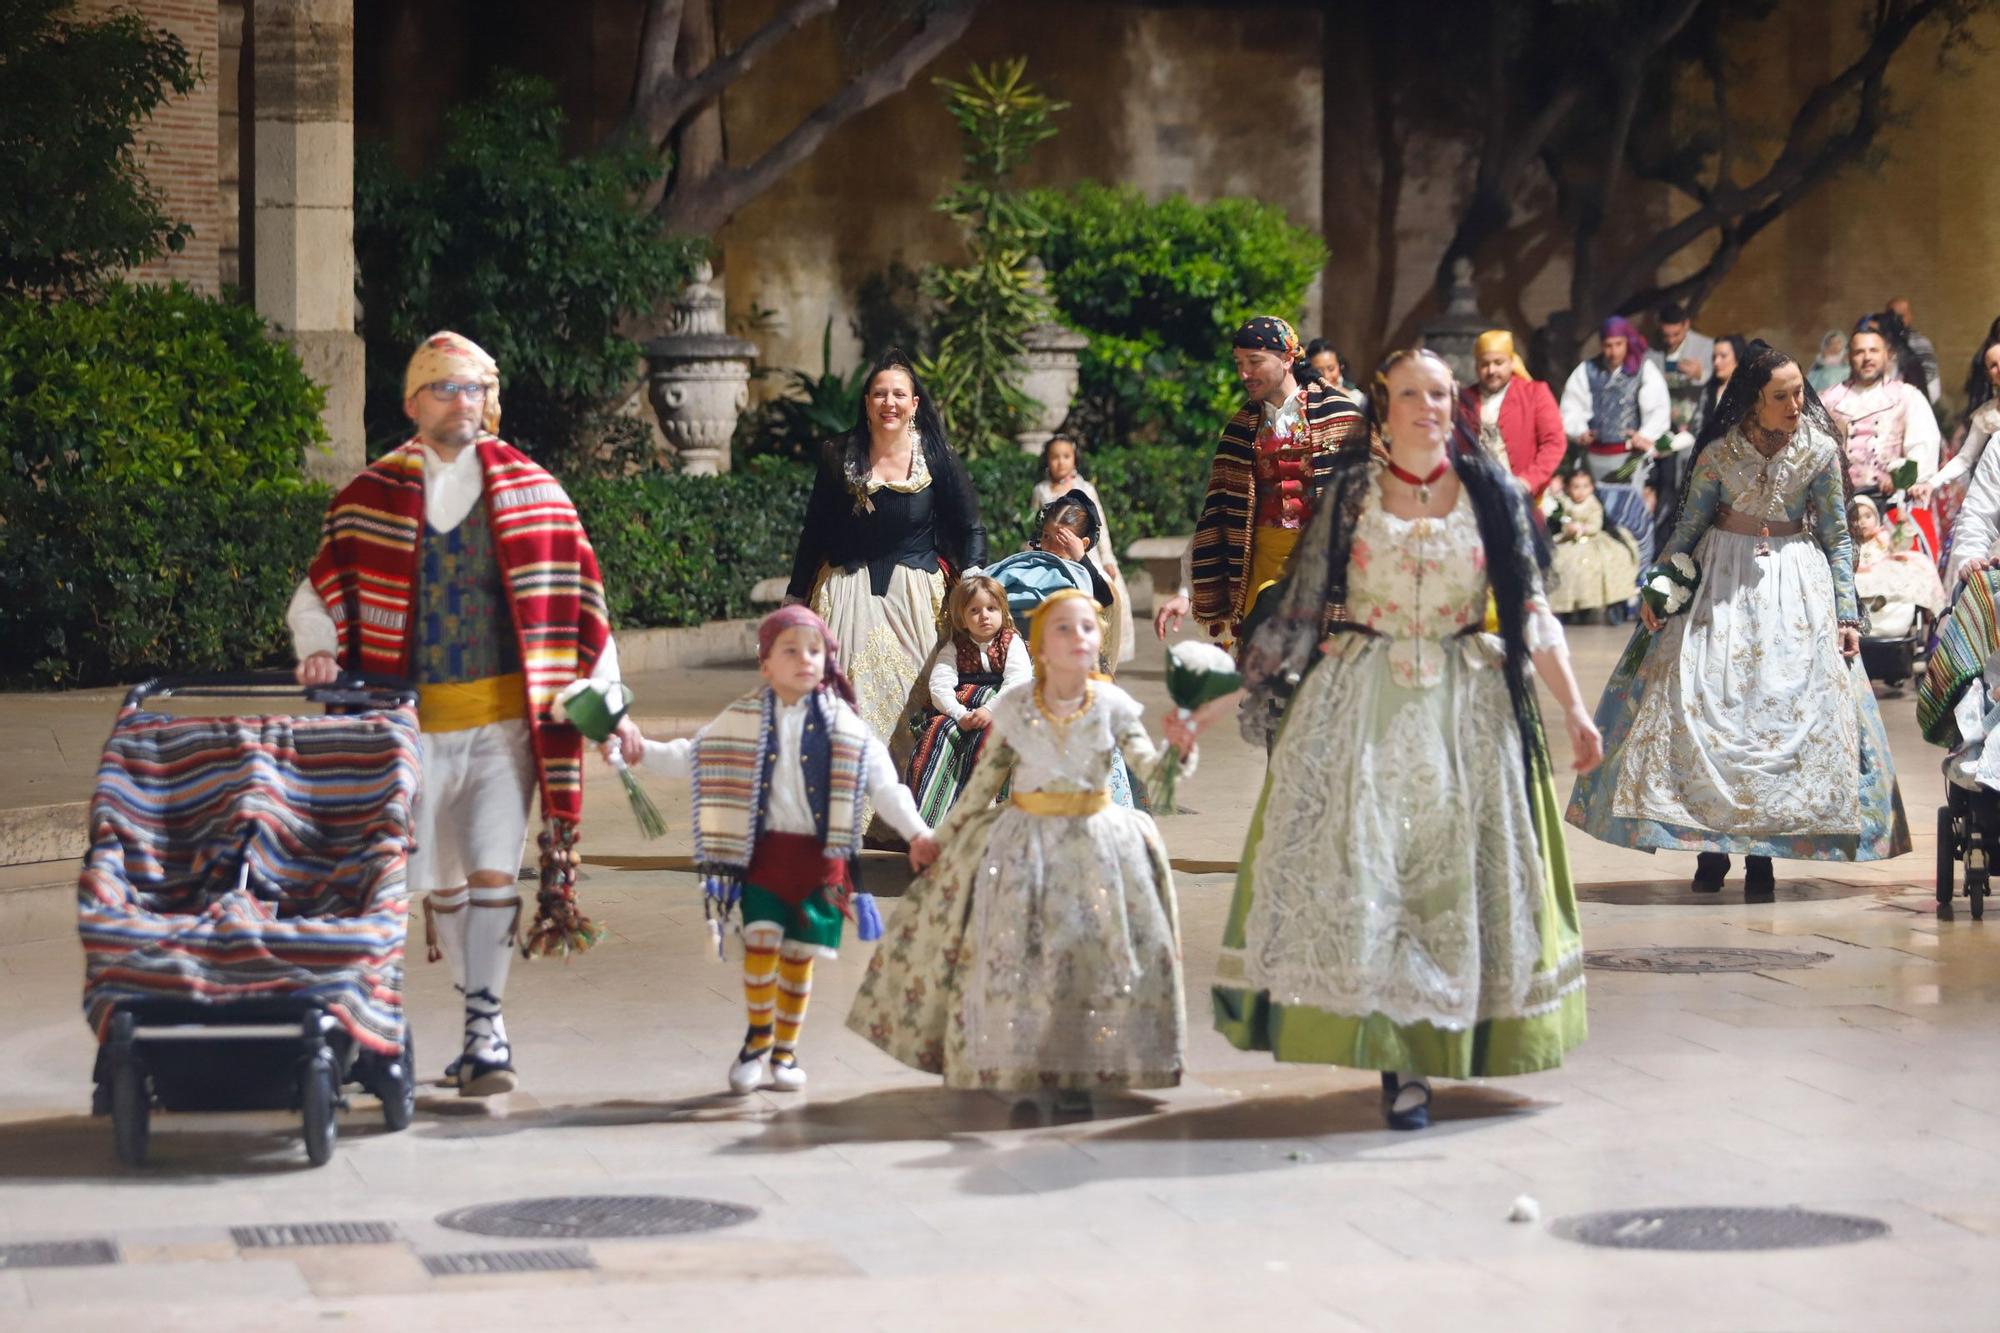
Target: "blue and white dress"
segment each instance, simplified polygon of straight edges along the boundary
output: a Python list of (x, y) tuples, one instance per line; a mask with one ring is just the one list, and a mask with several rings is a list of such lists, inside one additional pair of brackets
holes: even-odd
[[(1840, 656), (1838, 622), (1857, 616), (1852, 547), (1844, 514), (1844, 453), (1832, 436), (1805, 424), (1775, 456), (1766, 459), (1738, 429), (1709, 445), (1695, 462), (1683, 511), (1660, 555), (1691, 554), (1703, 574), (1690, 605), (1655, 634), (1640, 626), (1607, 685), (1595, 717), (1607, 747), (1604, 764), (1577, 780), (1566, 821), (1609, 843), (1646, 850), (1709, 851), (1793, 859), (1872, 861), (1908, 852), (1910, 839), (1879, 710), (1861, 664)], [(1801, 530), (1761, 537), (1715, 526), (1725, 507), (1750, 520)]]

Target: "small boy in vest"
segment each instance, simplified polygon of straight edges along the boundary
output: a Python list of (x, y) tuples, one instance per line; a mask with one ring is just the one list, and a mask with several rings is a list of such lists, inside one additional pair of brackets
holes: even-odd
[(814, 960), (839, 948), (848, 911), (855, 911), (864, 938), (876, 938), (881, 929), (868, 896), (855, 893), (850, 873), (869, 805), (911, 843), (912, 857), (935, 854), (935, 844), (885, 746), (852, 706), (856, 695), (838, 665), (838, 643), (821, 618), (801, 605), (773, 612), (758, 627), (759, 671), (766, 685), (731, 704), (691, 740), (641, 741), (624, 755), (655, 773), (692, 782), (695, 853), (713, 909), (741, 908), (748, 1031), (727, 1075), (731, 1092), (744, 1096), (764, 1086), (795, 1092), (807, 1082), (796, 1049), (810, 993)]

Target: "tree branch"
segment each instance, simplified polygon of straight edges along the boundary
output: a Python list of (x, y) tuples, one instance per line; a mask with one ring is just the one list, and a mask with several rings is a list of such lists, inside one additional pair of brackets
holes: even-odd
[(613, 132), (613, 139), (641, 130), (644, 109), (659, 101), (677, 81), (673, 70), (686, 0), (649, 0), (641, 32), (631, 110)]
[(710, 234), (744, 205), (813, 153), (831, 132), (846, 121), (906, 87), (916, 73), (964, 34), (977, 8), (979, 0), (949, 0), (933, 10), (916, 33), (881, 63), (854, 79), (753, 162), (741, 167), (727, 167), (707, 177), (698, 190), (668, 190), (657, 211), (662, 224), (669, 230), (697, 234)]
[(675, 81), (662, 87), (657, 96), (640, 110), (636, 129), (654, 143), (661, 144), (685, 116), (710, 102), (758, 63), (779, 42), (812, 20), (835, 11), (840, 0), (795, 0), (734, 50), (717, 59), (693, 78)]
[[(1882, 126), (1886, 109), (1885, 75), (1888, 65), (1916, 29), (1940, 10), (1946, 0), (1917, 0), (1905, 8), (1884, 0), (1878, 6), (1878, 24), (1868, 47), (1848, 67), (1816, 88), (1792, 119), (1785, 144), (1764, 174), (1745, 187), (1719, 180), (1706, 205), (1655, 236), (1620, 268), (1612, 290), (1629, 290), (1650, 282), (1650, 277), (1674, 255), (1710, 231), (1723, 230), (1773, 206), (1788, 207), (1835, 170), (1862, 155)], [(1821, 138), (1817, 132), (1843, 97), (1856, 96), (1855, 116), (1847, 129)]]

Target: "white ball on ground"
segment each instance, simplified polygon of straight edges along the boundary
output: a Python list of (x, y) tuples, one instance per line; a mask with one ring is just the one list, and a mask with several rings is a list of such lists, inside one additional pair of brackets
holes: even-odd
[(1541, 1214), (1539, 1203), (1531, 1196), (1524, 1194), (1515, 1198), (1508, 1215), (1508, 1221), (1518, 1223), (1530, 1223), (1539, 1221)]

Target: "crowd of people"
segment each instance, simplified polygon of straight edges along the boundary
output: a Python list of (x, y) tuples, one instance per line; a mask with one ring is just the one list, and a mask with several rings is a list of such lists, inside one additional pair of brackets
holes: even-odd
[[(1192, 616), (1242, 684), (1149, 736), (1140, 704), (1111, 679), (1136, 650), (1131, 599), (1081, 439), (1062, 433), (1047, 442), (1028, 549), (990, 552), (977, 498), (917, 369), (893, 351), (870, 366), (855, 427), (822, 447), (783, 607), (759, 627), (759, 683), (690, 740), (650, 742), (624, 720), (604, 752), (692, 788), (695, 849), (711, 919), (740, 939), (747, 1033), (726, 1074), (733, 1092), (803, 1087), (800, 1040), (815, 961), (839, 947), (850, 924), (876, 945), (847, 1027), (901, 1061), (961, 1086), (1079, 1112), (1094, 1091), (1172, 1086), (1182, 1076), (1187, 1016), (1174, 878), (1147, 795), (1161, 771), (1195, 772), (1200, 735), (1231, 714), (1268, 759), (1210, 994), (1216, 1028), (1234, 1044), (1287, 1060), (1378, 1070), (1386, 1123), (1409, 1130), (1428, 1124), (1432, 1079), (1517, 1074), (1554, 1067), (1585, 1035), (1583, 959), (1563, 824), (1624, 847), (1697, 853), (1693, 889), (1717, 891), (1740, 854), (1747, 897), (1772, 895), (1775, 858), (1869, 860), (1907, 852), (1909, 836), (1876, 697), (1858, 659), (1863, 633), (1905, 604), (1936, 617), (1954, 586), (2000, 560), (2000, 401), (2000, 320), (1974, 363), (1972, 404), (1941, 466), (1936, 355), (1894, 302), (1803, 362), (1760, 340), (1702, 335), (1678, 306), (1657, 311), (1657, 343), (1615, 317), (1557, 395), (1531, 376), (1505, 330), (1479, 337), (1471, 384), (1428, 348), (1394, 352), (1358, 394), (1335, 350), (1269, 315), (1246, 322), (1231, 343), (1245, 405), (1221, 425), (1180, 587), (1157, 602), (1153, 629), (1164, 640)], [(558, 482), (499, 440), (499, 367), (471, 341), (446, 332), (417, 349), (404, 386), (414, 437), (344, 489), (289, 618), (306, 683), (368, 667), (417, 684), (424, 763), (412, 884), (424, 893), (430, 943), (465, 997), (465, 1039), (445, 1078), (471, 1097), (516, 1086), (501, 1006), (521, 908), (513, 885), (531, 795), (540, 794), (544, 875), (532, 932), (576, 932), (573, 867), (583, 743), (548, 707), (570, 679), (617, 680), (617, 653), (590, 544)], [(1633, 608), (1639, 623), (1594, 708), (1571, 672), (1564, 617)], [(919, 877), (884, 924), (851, 870), (866, 844), (904, 849)], [(1577, 777), (1564, 807), (1534, 678), (1554, 702)]]

